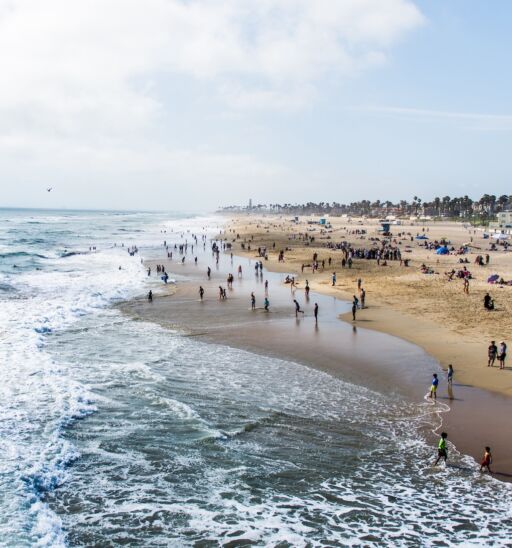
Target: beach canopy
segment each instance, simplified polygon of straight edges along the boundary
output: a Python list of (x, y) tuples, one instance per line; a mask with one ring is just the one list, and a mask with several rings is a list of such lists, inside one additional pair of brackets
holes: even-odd
[(493, 234), (492, 237), (493, 238), (497, 240), (505, 240), (509, 238), (510, 237), (506, 234), (505, 234), (499, 233), (501, 234)]
[(436, 250), (436, 254), (440, 255), (444, 255), (449, 254), (449, 250), (447, 246), (442, 246)]

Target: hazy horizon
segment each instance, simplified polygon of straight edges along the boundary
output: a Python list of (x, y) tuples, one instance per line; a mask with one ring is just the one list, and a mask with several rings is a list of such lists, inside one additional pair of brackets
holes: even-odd
[(224, 205), (254, 203), (350, 202), (365, 199), (396, 200), (451, 195), (509, 194), (512, 115), (509, 92), (508, 56), (510, 3), (498, 0), (499, 9), (488, 10), (483, 2), (455, 0), (449, 4), (440, 0), (265, 0), (257, 3), (246, 0), (150, 0), (143, 6), (134, 0), (72, 3), (61, 0), (0, 0), (0, 47), (10, 54), (0, 58), (3, 83), (0, 93), (0, 207), (99, 210), (208, 212)]

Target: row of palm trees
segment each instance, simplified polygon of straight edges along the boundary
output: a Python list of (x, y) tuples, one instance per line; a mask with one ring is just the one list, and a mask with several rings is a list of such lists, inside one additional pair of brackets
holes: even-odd
[(512, 195), (502, 195), (498, 197), (494, 195), (485, 194), (478, 200), (473, 200), (466, 195), (461, 197), (436, 197), (430, 201), (424, 201), (416, 195), (410, 202), (404, 199), (398, 202), (375, 200), (376, 201), (364, 200), (343, 204), (336, 202), (309, 202), (302, 204), (259, 204), (248, 206), (227, 206), (219, 209), (224, 212), (264, 212), (295, 215), (344, 215), (381, 217), (392, 213), (399, 216), (422, 215), (441, 217), (487, 220), (492, 220), (498, 212), (512, 209)]

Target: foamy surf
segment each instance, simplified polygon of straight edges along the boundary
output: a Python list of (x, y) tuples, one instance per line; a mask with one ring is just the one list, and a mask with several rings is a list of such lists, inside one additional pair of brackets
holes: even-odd
[(19, 216), (0, 226), (0, 249), (10, 248), (14, 225), (17, 239), (13, 251), (44, 255), (42, 270), (0, 268), (1, 299), (0, 348), (2, 362), (9, 364), (0, 387), (2, 440), (7, 440), (0, 452), (0, 536), (10, 546), (117, 545), (214, 545), (373, 546), (506, 545), (512, 536), (511, 487), (479, 474), (475, 461), (450, 448), (449, 467), (432, 468), (435, 451), (433, 432), (442, 425), (442, 406), (411, 402), (355, 386), (297, 364), (204, 342), (150, 324), (125, 318), (109, 305), (162, 284), (146, 275), (138, 255), (131, 257), (120, 244), (139, 246), (144, 254), (162, 256), (162, 240), (182, 241), (180, 230), (201, 232), (209, 220), (168, 221), (164, 216), (144, 214), (44, 214)]

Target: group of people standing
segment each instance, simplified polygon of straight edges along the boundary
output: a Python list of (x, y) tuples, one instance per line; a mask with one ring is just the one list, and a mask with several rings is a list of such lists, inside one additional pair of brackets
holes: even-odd
[(491, 342), (488, 348), (488, 367), (493, 367), (497, 358), (498, 362), (500, 371), (505, 369), (505, 363), (507, 351), (507, 344), (503, 341), (500, 342), (499, 349), (494, 340)]

